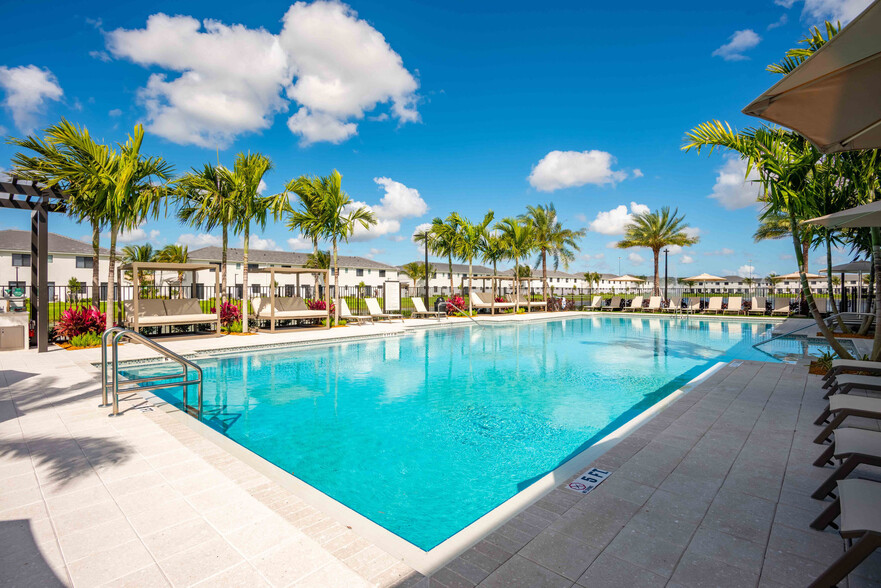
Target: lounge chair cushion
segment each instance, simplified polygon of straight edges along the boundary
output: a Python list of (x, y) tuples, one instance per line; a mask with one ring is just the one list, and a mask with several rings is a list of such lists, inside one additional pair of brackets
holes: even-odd
[[(161, 299), (144, 299), (138, 301), (138, 317), (164, 317), (166, 313), (164, 301)], [(124, 307), (126, 315), (130, 317), (134, 314), (134, 301), (124, 301)]]
[(280, 310), (285, 311), (306, 311), (310, 310), (303, 298), (296, 296), (298, 297), (285, 298), (279, 299), (283, 301), (280, 306)]
[(838, 481), (839, 498), (841, 505), (840, 530), (843, 536), (866, 531), (881, 533), (881, 509), (877, 508), (878, 502), (881, 498), (881, 484), (873, 480), (857, 479), (848, 479)]
[(175, 315), (171, 316), (155, 316), (139, 318), (138, 322), (140, 326), (160, 325), (173, 323), (182, 324), (193, 324), (213, 322), (217, 320), (217, 314), (200, 314)]
[(187, 299), (170, 299), (164, 301), (166, 315), (170, 317), (172, 316), (176, 317), (182, 315), (197, 315), (204, 314), (198, 300), (191, 298)]

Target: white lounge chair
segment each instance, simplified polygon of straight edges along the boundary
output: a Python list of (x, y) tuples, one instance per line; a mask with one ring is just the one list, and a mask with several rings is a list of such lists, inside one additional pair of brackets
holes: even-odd
[(649, 304), (645, 310), (650, 312), (655, 311), (661, 311), (662, 307), (661, 306), (662, 300), (662, 296), (652, 296), (649, 300)]
[(382, 319), (387, 320), (398, 319), (403, 322), (403, 315), (399, 313), (384, 313), (381, 308), (376, 298), (365, 298), (365, 302), (367, 306), (370, 317), (375, 320)]
[(372, 317), (361, 315), (353, 315), (348, 307), (346, 299), (341, 297), (340, 300), (340, 318), (348, 322), (353, 321), (359, 324), (372, 323), (373, 321)]
[(733, 296), (728, 298), (728, 307), (723, 312), (723, 314), (732, 313), (740, 314), (743, 310), (742, 305), (742, 296)]
[(759, 314), (764, 315), (766, 311), (766, 301), (765, 297), (753, 297), (751, 300), (751, 307), (747, 314)]
[(701, 301), (700, 297), (689, 299), (688, 305), (681, 311), (687, 313), (695, 313), (700, 312)]
[(547, 301), (533, 301), (528, 299), (521, 294), (517, 297), (511, 295), (508, 299), (512, 302), (517, 301), (520, 308), (521, 307), (527, 307), (531, 311), (533, 307), (542, 307), (547, 308)]
[(631, 312), (642, 311), (643, 296), (635, 296), (631, 301), (630, 306), (624, 307), (622, 310), (625, 312)]
[(470, 293), (472, 308), (478, 309), (490, 309), (491, 313), (502, 310), (515, 308), (515, 304), (510, 302), (502, 302), (488, 303), (483, 299), (481, 294), (476, 292), (472, 292)]
[(790, 300), (787, 296), (787, 298), (774, 298), (774, 306), (771, 312), (771, 315), (785, 315), (787, 316), (791, 314), (791, 305)]
[(603, 299), (601, 295), (593, 296), (591, 303), (587, 306), (584, 306), (583, 309), (588, 310), (600, 310), (603, 305)]
[(621, 302), (622, 298), (619, 296), (612, 297), (608, 306), (601, 307), (601, 310), (606, 310), (613, 311), (620, 310)]
[(682, 297), (672, 297), (668, 302), (668, 306), (662, 310), (665, 312), (677, 312), (682, 311)]
[(417, 318), (421, 316), (428, 317), (432, 317), (438, 320), (442, 318), (448, 318), (445, 312), (437, 311), (428, 311), (425, 306), (422, 298), (418, 297), (410, 297), (415, 309), (412, 315), (413, 318)]
[(723, 299), (720, 295), (715, 297), (710, 297), (709, 302), (707, 308), (703, 310), (703, 313), (722, 313)]

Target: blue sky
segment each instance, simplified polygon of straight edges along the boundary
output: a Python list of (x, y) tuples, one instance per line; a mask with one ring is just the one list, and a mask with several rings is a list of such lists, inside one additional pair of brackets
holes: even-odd
[[(9, 22), (41, 22), (39, 43), (7, 43), (0, 65), (1, 133), (21, 136), (66, 117), (107, 141), (122, 141), (136, 122), (147, 126), (146, 153), (166, 157), (179, 173), (217, 158), (229, 165), (238, 151), (259, 151), (270, 156), (276, 167), (266, 178), (267, 191), (280, 191), (287, 180), (302, 174), (343, 173), (343, 186), (354, 199), (373, 207), (382, 221), (376, 230), (343, 247), (343, 252), (397, 264), (421, 257), (410, 237), (419, 224), (454, 211), (476, 220), (491, 208), (498, 218), (520, 214), (528, 204), (553, 203), (568, 226), (590, 228), (571, 271), (619, 271), (640, 274), (652, 272), (649, 251), (613, 249), (630, 212), (665, 206), (677, 207), (700, 237), (700, 244), (670, 256), (672, 275), (753, 271), (754, 276), (794, 271), (789, 241), (753, 243), (757, 209), (749, 203), (757, 188), (743, 184), (743, 165), (718, 153), (709, 157), (681, 152), (684, 132), (714, 117), (741, 127), (757, 123), (739, 110), (776, 80), (763, 70), (823, 18), (851, 19), (868, 0), (775, 0), (613, 4), (584, 3), (456, 2), (245, 3), (213, 2), (89, 3), (52, 2), (18, 3), (4, 7)], [(165, 217), (124, 238), (134, 242), (185, 243), (193, 249), (217, 239)], [(303, 241), (276, 222), (251, 241), (253, 247), (305, 250)], [(88, 230), (61, 216), (50, 219), (52, 231), (83, 237)], [(29, 219), (23, 213), (3, 212), (0, 227), (27, 228)], [(14, 150), (1, 145), (0, 167), (7, 167)]]

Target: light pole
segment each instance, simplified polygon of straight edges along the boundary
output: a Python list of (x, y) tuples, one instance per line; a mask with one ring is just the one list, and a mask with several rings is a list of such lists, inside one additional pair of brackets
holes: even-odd
[(424, 267), (425, 287), (425, 291), (424, 304), (427, 310), (429, 307), (429, 286), (430, 274), (428, 262), (428, 237), (427, 232), (424, 233), (425, 239), (425, 263)]
[(664, 249), (665, 257), (665, 261), (664, 284), (664, 299), (669, 301), (668, 294), (668, 255), (669, 249)]
[(618, 259), (618, 275), (620, 278), (621, 274), (621, 256), (619, 256)]

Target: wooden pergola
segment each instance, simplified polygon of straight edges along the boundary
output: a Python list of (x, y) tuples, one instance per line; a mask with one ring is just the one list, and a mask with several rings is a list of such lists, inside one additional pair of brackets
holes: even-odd
[[(531, 279), (522, 277), (518, 278), (514, 276), (502, 275), (496, 275), (494, 276), (474, 276), (473, 279), (480, 279), (485, 284), (485, 280), (490, 280), (491, 306), (491, 313), (495, 314), (495, 299), (496, 283), (505, 281), (518, 282)], [(515, 300), (515, 310), (519, 309), (519, 300)], [(485, 285), (481, 287), (485, 288)]]
[(48, 351), (48, 306), (49, 302), (48, 279), (48, 213), (53, 212), (67, 213), (66, 201), (70, 196), (56, 188), (41, 188), (35, 183), (22, 183), (18, 178), (12, 177), (10, 182), (0, 182), (0, 207), (31, 211), (31, 244), (30, 265), (31, 269), (30, 288), (30, 314), (35, 323), (35, 335), (38, 353)]
[[(195, 294), (195, 285), (198, 271), (205, 270), (213, 271), (215, 275), (215, 307), (217, 311), (217, 320), (216, 335), (221, 335), (221, 324), (220, 317), (222, 301), (220, 282), (220, 268), (217, 264), (209, 263), (173, 263), (151, 262), (134, 262), (117, 266), (117, 285), (121, 288), (122, 271), (132, 271), (133, 292), (132, 299), (134, 318), (134, 330), (138, 330), (138, 324), (140, 293), (140, 271), (159, 271), (192, 272), (193, 294)], [(183, 283), (178, 285), (182, 292)], [(108, 309), (109, 313), (113, 309)]]
[[(250, 274), (261, 273), (270, 275), (270, 291), (271, 317), (274, 319), (275, 311), (276, 289), (276, 282), (275, 278), (276, 274), (296, 275), (296, 290), (299, 295), (300, 288), (300, 275), (305, 274), (316, 275), (324, 278), (325, 290), (325, 302), (327, 314), (327, 329), (331, 329), (331, 313), (330, 290), (329, 286), (330, 280), (330, 269), (271, 267), (267, 267), (249, 271)], [(275, 331), (275, 321), (271, 319), (271, 331)], [(247, 297), (247, 293), (243, 293)]]

